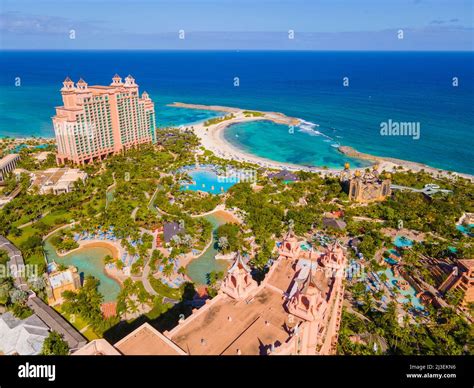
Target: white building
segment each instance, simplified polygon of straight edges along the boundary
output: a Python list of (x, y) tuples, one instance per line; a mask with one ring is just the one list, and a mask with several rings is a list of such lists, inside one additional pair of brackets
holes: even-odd
[(84, 182), (87, 178), (87, 173), (84, 172), (78, 169), (68, 168), (52, 168), (42, 171), (37, 171), (32, 173), (32, 187), (38, 187), (39, 194), (53, 194), (57, 195), (70, 192), (74, 189), (74, 184), (80, 180)]
[(12, 313), (8, 312), (0, 316), (0, 353), (7, 355), (36, 355), (41, 352), (44, 340), (49, 336), (49, 328), (39, 317), (34, 314), (23, 320), (16, 318)]
[(6, 174), (7, 174), (13, 171), (16, 167), (17, 163), (20, 158), (20, 155), (16, 154), (8, 154), (0, 160), (0, 185), (4, 183), (5, 178)]

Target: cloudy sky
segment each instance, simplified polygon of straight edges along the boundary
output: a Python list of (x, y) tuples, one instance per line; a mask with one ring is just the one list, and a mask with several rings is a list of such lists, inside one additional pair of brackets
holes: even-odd
[(338, 50), (474, 50), (474, 0), (127, 0), (0, 0), (0, 49), (203, 49)]

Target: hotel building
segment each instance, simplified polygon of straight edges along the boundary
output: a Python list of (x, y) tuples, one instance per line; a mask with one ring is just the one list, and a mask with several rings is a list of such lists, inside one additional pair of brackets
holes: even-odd
[(18, 160), (19, 162), (20, 156), (17, 154), (10, 154), (0, 159), (0, 185), (3, 185), (6, 179), (7, 174), (12, 172), (16, 167)]
[(64, 291), (76, 291), (81, 287), (81, 283), (80, 276), (78, 272), (76, 267), (70, 266), (69, 268), (63, 271), (55, 270), (54, 272), (47, 274), (48, 285), (46, 289), (48, 300), (48, 305), (55, 305), (63, 303), (62, 295)]
[(121, 77), (115, 75), (110, 86), (89, 85), (81, 78), (76, 84), (68, 77), (64, 80), (61, 92), (64, 106), (56, 107), (56, 115), (52, 118), (57, 142), (57, 162), (61, 164), (68, 161), (78, 164), (90, 163), (96, 160), (101, 160), (111, 154), (115, 154), (138, 145), (156, 141), (156, 130), (154, 104), (146, 92), (139, 96), (138, 86), (132, 76), (128, 75), (123, 83)]
[[(178, 323), (173, 329), (160, 333), (147, 322), (115, 344), (113, 348), (125, 355), (336, 355), (344, 291), (343, 277), (347, 261), (344, 249), (337, 243), (321, 249), (304, 251), (300, 249), (301, 241), (290, 231), (280, 245), (278, 258), (272, 265), (264, 280), (259, 285), (251, 276), (251, 270), (241, 255), (237, 255), (222, 284), (218, 295)], [(77, 354), (95, 354), (92, 347)], [(108, 354), (116, 354), (112, 348)]]
[(31, 188), (35, 187), (38, 191), (38, 194), (50, 194), (59, 195), (73, 191), (76, 182), (80, 181), (85, 182), (88, 176), (86, 173), (78, 169), (69, 168), (65, 167), (66, 168), (51, 168), (46, 170), (31, 172), (32, 184)]
[(463, 294), (463, 298), (461, 302), (461, 308), (468, 310), (470, 304), (474, 302), (474, 259), (463, 259), (459, 260), (455, 271), (452, 272), (439, 288), (440, 291), (444, 294), (451, 290), (460, 290)]
[(351, 178), (350, 166), (347, 162), (344, 169), (340, 174), (340, 178), (343, 189), (346, 191), (350, 200), (361, 203), (368, 203), (376, 201), (382, 201), (391, 195), (391, 178), (390, 174), (379, 174), (375, 165), (372, 171), (366, 170), (363, 174), (357, 169)]

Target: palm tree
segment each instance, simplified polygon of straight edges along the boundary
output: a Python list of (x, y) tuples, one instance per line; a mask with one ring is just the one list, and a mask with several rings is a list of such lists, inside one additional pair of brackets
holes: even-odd
[(193, 240), (191, 236), (189, 234), (185, 234), (183, 237), (182, 241), (184, 245), (188, 246), (188, 247), (192, 244), (192, 240)]
[(173, 242), (177, 245), (180, 245), (181, 243), (181, 237), (178, 235), (174, 235), (172, 238)]
[(366, 293), (364, 296), (364, 303), (362, 307), (364, 314), (365, 315), (371, 312), (373, 308), (374, 304), (374, 302), (370, 293)]
[(163, 269), (163, 273), (166, 277), (170, 277), (173, 273), (174, 272), (173, 265), (171, 264), (167, 264)]
[(227, 237), (225, 236), (223, 236), (219, 238), (218, 243), (218, 247), (223, 251), (224, 251), (229, 247), (229, 243)]
[(104, 258), (104, 262), (105, 264), (109, 264), (113, 262), (114, 262), (114, 258), (112, 256), (108, 255), (107, 254)]

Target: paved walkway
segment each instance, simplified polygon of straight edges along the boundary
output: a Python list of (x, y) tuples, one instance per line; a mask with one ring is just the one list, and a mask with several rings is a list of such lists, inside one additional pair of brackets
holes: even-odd
[(144, 267), (143, 272), (141, 279), (142, 283), (143, 284), (146, 291), (150, 294), (154, 296), (157, 296), (158, 294), (153, 288), (150, 283), (148, 278), (151, 269), (149, 265), (150, 260), (148, 260)]

